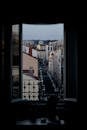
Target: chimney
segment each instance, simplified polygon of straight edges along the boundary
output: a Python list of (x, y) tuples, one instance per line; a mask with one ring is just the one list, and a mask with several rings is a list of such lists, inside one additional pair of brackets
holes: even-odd
[(32, 48), (33, 47), (29, 46), (29, 55), (32, 56)]

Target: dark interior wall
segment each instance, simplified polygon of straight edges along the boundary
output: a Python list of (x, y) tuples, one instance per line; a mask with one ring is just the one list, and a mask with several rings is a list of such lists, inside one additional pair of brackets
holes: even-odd
[(5, 72), (4, 79), (4, 88), (3, 97), (6, 103), (10, 100), (10, 90), (11, 76), (11, 55), (10, 57), (11, 49), (11, 25), (7, 24), (5, 24), (4, 27), (4, 34), (5, 48), (5, 54), (4, 69), (4, 74)]
[[(2, 43), (1, 41), (0, 43), (0, 73), (1, 71), (0, 76), (0, 84), (1, 84), (3, 79), (2, 70)], [(2, 42), (2, 27), (2, 26), (0, 24), (0, 38)], [(0, 95), (1, 98), (2, 96), (2, 92), (1, 94), (2, 89), (1, 87), (0, 92), (1, 97)]]
[(4, 97), (4, 93), (5, 87), (4, 89), (5, 85), (5, 28), (4, 24), (1, 24), (0, 27), (0, 93), (1, 103), (3, 103)]
[(77, 98), (78, 96), (78, 85), (77, 87), (78, 83), (78, 77), (77, 79), (78, 73), (78, 48), (77, 50), (78, 46), (78, 33), (76, 32), (77, 31), (69, 28), (70, 29), (65, 31), (67, 31), (66, 34), (66, 98)]

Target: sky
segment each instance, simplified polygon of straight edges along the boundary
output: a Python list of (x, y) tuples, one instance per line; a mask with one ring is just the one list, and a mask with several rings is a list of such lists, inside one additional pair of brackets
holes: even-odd
[(41, 25), (27, 24), (23, 24), (23, 30), (22, 34), (23, 40), (62, 40), (64, 35), (64, 25), (62, 24), (54, 24), (44, 25), (46, 24)]

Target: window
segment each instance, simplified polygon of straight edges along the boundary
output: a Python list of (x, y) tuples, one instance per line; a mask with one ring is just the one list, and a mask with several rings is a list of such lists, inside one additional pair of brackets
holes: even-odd
[(26, 98), (26, 96), (23, 97)]
[[(65, 49), (64, 28), (64, 24), (60, 24), (44, 25), (46, 24), (40, 25), (35, 24), (37, 25), (30, 24), (32, 25), (26, 24), (22, 24), (21, 29), (22, 27), (22, 34), (20, 37), (20, 26), (18, 25), (13, 25), (12, 28), (12, 73), (13, 79), (15, 83), (18, 82), (17, 87), (18, 85), (18, 90), (16, 95), (15, 96), (16, 99), (16, 96), (20, 98), (24, 97), (22, 96), (24, 92), (23, 87), (24, 86), (23, 84), (25, 81), (26, 87), (25, 85), (27, 92), (29, 88), (30, 85), (30, 90), (34, 91), (33, 90), (33, 81), (34, 83), (35, 88), (34, 90), (38, 92), (40, 102), (42, 100), (44, 101), (47, 94), (47, 98), (48, 97), (53, 94), (56, 95), (57, 95), (58, 98), (63, 99), (66, 94), (66, 89), (65, 84), (66, 80), (65, 67), (65, 60), (66, 62), (65, 55)], [(15, 85), (13, 85), (11, 91), (12, 95), (11, 93), (12, 96), (14, 92), (15, 88)], [(24, 48), (27, 47), (27, 52)], [(40, 31), (41, 31), (41, 35), (39, 35)], [(13, 95), (11, 99), (14, 99)], [(37, 31), (39, 28), (39, 33)], [(47, 32), (48, 29), (50, 33)], [(18, 48), (20, 47), (21, 49)], [(16, 56), (16, 61), (15, 59)]]
[(27, 86), (24, 86), (24, 90), (26, 87)]
[(28, 85), (30, 85), (30, 82), (28, 82)]
[(35, 89), (35, 86), (33, 86), (33, 89)]
[[(59, 40), (56, 41), (51, 39), (47, 40), (41, 40), (45, 42), (40, 42), (39, 45), (39, 49), (37, 54), (36, 47), (37, 49), (38, 40), (33, 39), (31, 40), (25, 40), (24, 45), (28, 47), (31, 47), (32, 51), (29, 54), (26, 60), (26, 63), (30, 63), (31, 64), (26, 65), (26, 69), (22, 68), (24, 58), (23, 57), (23, 53), (22, 49), (23, 45), (22, 43), (23, 39), (23, 34), (21, 38), (21, 36), (20, 25), (13, 25), (12, 28), (12, 41), (10, 45), (9, 33), (10, 29), (5, 25), (5, 41), (2, 45), (2, 48), (0, 48), (1, 52), (2, 60), (1, 72), (0, 75), (2, 75), (3, 76), (2, 81), (3, 86), (1, 86), (2, 91), (3, 90), (2, 96), (4, 100), (2, 101), (9, 101), (7, 97), (7, 96), (11, 94), (11, 99), (18, 99), (13, 101), (13, 105), (11, 101), (11, 106), (15, 107), (11, 109), (12, 113), (12, 117), (13, 117), (15, 122), (15, 120), (19, 121), (18, 117), (19, 118), (21, 119), (22, 115), (24, 121), (32, 117), (33, 119), (32, 113), (34, 116), (34, 112), (36, 112), (36, 114), (41, 113), (40, 116), (47, 116), (49, 113), (49, 110), (45, 109), (46, 104), (50, 102), (47, 102), (51, 96), (52, 95), (57, 95), (60, 100), (64, 100), (65, 101), (69, 100), (70, 106), (65, 104), (67, 102), (63, 102), (65, 105), (65, 107), (61, 107), (61, 101), (57, 102), (56, 109), (60, 116), (61, 117), (61, 109), (64, 115), (65, 112), (67, 110), (66, 118), (69, 120), (70, 124), (73, 124), (70, 119), (71, 118), (75, 119), (72, 113), (74, 113), (76, 118), (76, 113), (72, 112), (73, 108), (75, 108), (77, 107), (73, 107), (72, 106), (72, 100), (68, 98), (76, 98), (77, 85), (77, 52), (76, 48), (77, 44), (77, 38), (76, 33), (73, 28), (65, 31), (65, 35), (63, 51), (61, 48)], [(53, 45), (53, 52), (50, 54), (50, 50), (47, 49), (49, 44), (49, 41), (54, 44)], [(29, 71), (29, 67), (33, 67), (31, 66), (36, 65), (32, 68), (36, 71), (31, 75)], [(59, 58), (61, 63), (59, 66), (55, 64), (54, 63), (58, 62)], [(53, 102), (51, 102), (50, 105), (50, 109), (53, 108)], [(42, 50), (41, 48), (43, 48), (43, 44), (47, 45), (45, 46), (46, 48)], [(7, 85), (4, 84), (4, 79), (7, 79), (6, 83)], [(11, 72), (9, 66), (11, 61)], [(24, 29), (22, 24), (22, 35), (23, 33), (23, 29)], [(68, 99), (64, 99), (65, 94)], [(36, 68), (35, 68), (37, 64), (38, 64), (37, 70)], [(33, 90), (33, 86), (35, 86), (34, 92)], [(38, 105), (38, 109), (41, 111), (37, 111), (37, 107)], [(11, 58), (9, 58), (10, 54), (11, 52)], [(19, 98), (21, 98), (21, 104), (20, 102), (19, 104), (20, 100)], [(32, 123), (30, 119), (31, 125), (35, 123)], [(25, 53), (24, 54), (28, 54), (28, 51)], [(3, 46), (4, 43), (6, 43), (5, 44), (4, 48)], [(60, 56), (62, 52), (62, 56), (60, 58)], [(57, 51), (60, 49), (62, 51)], [(24, 104), (21, 106), (22, 102)], [(67, 109), (65, 109), (66, 106), (68, 108)], [(55, 58), (55, 53), (56, 53), (56, 57)], [(48, 112), (48, 113), (45, 114), (45, 112)], [(67, 117), (68, 115), (69, 114), (69, 118)], [(65, 118), (65, 115), (62, 116)], [(34, 26), (38, 26), (40, 25), (36, 25)], [(11, 51), (10, 53), (10, 49), (11, 47)], [(39, 58), (38, 60), (38, 56), (39, 54)], [(30, 58), (28, 61), (28, 57)], [(10, 87), (10, 83), (11, 81), (11, 85)], [(56, 85), (56, 89), (54, 89), (55, 87)], [(72, 107), (71, 109), (69, 109), (70, 107)], [(55, 111), (51, 111), (52, 113)], [(49, 31), (49, 29), (46, 30)], [(60, 65), (63, 64), (63, 66)], [(4, 93), (5, 96), (3, 96)], [(13, 106), (16, 105), (16, 107)], [(42, 31), (41, 27), (40, 28)], [(45, 52), (46, 49), (46, 54)], [(34, 58), (34, 63), (33, 61)], [(38, 74), (39, 76), (36, 75)], [(23, 88), (26, 87), (25, 89)], [(54, 100), (55, 102), (55, 97)], [(66, 119), (65, 122), (66, 124)]]
[[(56, 57), (61, 57), (60, 51), (63, 51), (64, 54), (64, 47), (63, 48), (64, 40), (64, 24), (42, 25), (34, 25), (22, 24), (22, 38), (20, 41), (20, 32), (19, 30), (20, 26), (18, 25), (13, 25), (12, 28), (12, 72), (14, 68), (14, 73), (15, 74), (11, 76), (15, 77), (17, 76), (17, 78), (16, 79), (21, 81), (21, 82), (18, 86), (18, 92), (19, 92), (17, 97), (21, 98), (24, 96), (22, 96), (25, 92), (26, 90), (26, 97), (29, 90), (35, 93), (36, 92), (39, 96), (39, 100), (43, 100), (43, 102), (46, 98), (46, 94), (48, 98), (48, 95), (52, 94), (61, 93), (55, 89), (59, 86), (56, 84), (57, 80), (61, 80), (57, 82), (61, 82), (61, 86), (63, 86), (64, 82), (62, 77), (64, 76), (62, 72), (60, 75), (57, 71), (60, 71), (61, 73), (61, 66), (59, 69), (56, 61)], [(15, 86), (13, 86), (12, 88), (13, 94)], [(20, 45), (22, 49), (20, 51), (19, 49)], [(39, 27), (42, 31), (38, 31)], [(59, 50), (60, 44), (61, 46), (61, 50)], [(21, 60), (19, 63), (19, 56)], [(54, 73), (56, 73), (56, 76), (54, 76)], [(47, 32), (48, 29), (50, 33)], [(64, 59), (64, 55), (62, 56)], [(15, 83), (18, 81), (14, 81)], [(23, 86), (24, 88), (24, 89), (22, 88)], [(61, 94), (56, 94), (59, 95)], [(21, 65), (20, 63), (21, 61)]]

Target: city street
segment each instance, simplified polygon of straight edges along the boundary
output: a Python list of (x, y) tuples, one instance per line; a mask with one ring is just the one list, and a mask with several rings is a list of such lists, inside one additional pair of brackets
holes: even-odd
[(56, 87), (52, 79), (50, 74), (48, 72), (47, 68), (45, 64), (39, 64), (40, 68), (39, 69), (40, 78), (42, 87), (41, 90), (43, 94), (43, 98), (45, 97), (49, 97), (47, 96), (51, 95), (55, 93), (55, 89)]

